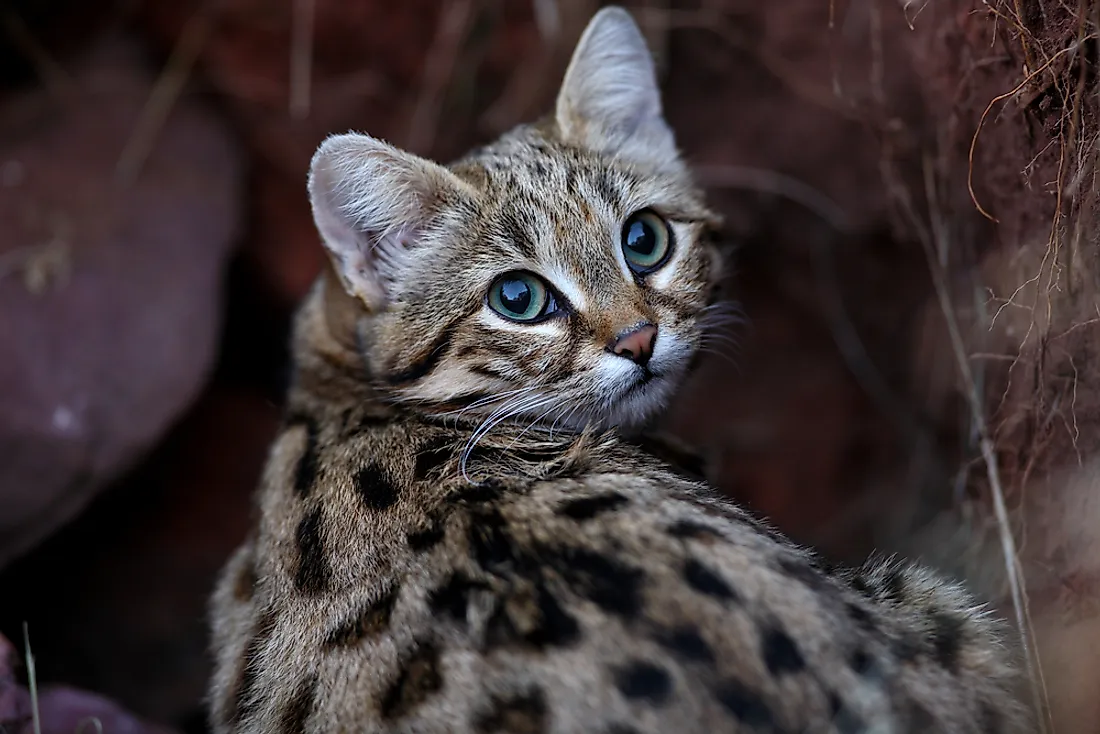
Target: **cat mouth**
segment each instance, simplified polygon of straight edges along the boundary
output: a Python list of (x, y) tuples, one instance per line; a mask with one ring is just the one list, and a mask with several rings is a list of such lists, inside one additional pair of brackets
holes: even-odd
[(646, 387), (662, 377), (662, 375), (652, 370), (647, 366), (641, 368), (637, 378), (622, 391), (621, 397), (629, 397), (645, 390)]

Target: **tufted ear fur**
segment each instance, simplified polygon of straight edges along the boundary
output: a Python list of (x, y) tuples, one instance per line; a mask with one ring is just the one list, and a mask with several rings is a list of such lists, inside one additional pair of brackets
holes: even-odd
[(366, 135), (346, 134), (331, 137), (322, 143), (312, 160), (308, 186), (315, 222), (332, 262), (334, 271), (347, 292), (360, 300), (371, 310), (383, 309), (392, 298), (394, 286), (412, 254), (421, 244), (442, 204), (460, 197), (475, 195), (469, 186), (444, 167)]
[(678, 172), (683, 169), (672, 133), (663, 117), (661, 100), (652, 58), (644, 39), (630, 14), (622, 8), (611, 6), (600, 10), (592, 19), (581, 37), (568, 68), (556, 103), (556, 122), (562, 138), (566, 141), (661, 171)]

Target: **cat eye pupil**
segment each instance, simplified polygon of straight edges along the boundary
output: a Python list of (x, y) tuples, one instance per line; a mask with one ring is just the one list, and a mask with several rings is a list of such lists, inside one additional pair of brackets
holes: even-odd
[(639, 221), (635, 221), (631, 226), (627, 235), (627, 247), (642, 255), (651, 255), (656, 246), (657, 237), (652, 227), (646, 223)]
[(557, 310), (556, 303), (550, 290), (541, 278), (531, 273), (519, 271), (504, 274), (494, 281), (487, 296), (487, 303), (495, 312), (509, 320), (519, 322), (533, 322), (541, 320)]
[(500, 287), (501, 293), (501, 303), (509, 310), (518, 314), (524, 314), (531, 305), (532, 295), (530, 286), (524, 282), (519, 280), (507, 280), (502, 283)]
[(671, 233), (667, 223), (653, 211), (643, 210), (630, 216), (624, 224), (622, 235), (622, 250), (628, 266), (638, 275), (644, 275), (654, 271), (665, 264), (671, 251)]

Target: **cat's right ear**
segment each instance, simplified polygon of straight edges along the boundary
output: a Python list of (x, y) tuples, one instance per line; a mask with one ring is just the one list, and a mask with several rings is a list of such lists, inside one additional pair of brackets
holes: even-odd
[(629, 13), (621, 7), (608, 6), (596, 13), (581, 36), (567, 70), (557, 100), (554, 118), (564, 140), (658, 170), (681, 172), (683, 168), (673, 134), (663, 115), (661, 97), (651, 54), (638, 27)]
[(422, 242), (442, 204), (457, 197), (474, 195), (470, 187), (444, 167), (366, 135), (350, 133), (330, 137), (322, 143), (312, 159), (308, 187), (315, 223), (344, 289), (372, 310), (384, 309), (411, 256)]

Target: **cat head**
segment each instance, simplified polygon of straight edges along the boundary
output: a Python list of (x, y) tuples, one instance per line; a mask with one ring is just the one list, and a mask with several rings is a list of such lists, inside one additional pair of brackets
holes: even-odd
[(559, 93), (554, 114), (540, 124), (520, 127), (447, 168), (365, 135), (349, 134), (327, 138), (314, 157), (308, 184), (315, 220), (340, 284), (362, 310), (353, 325), (372, 383), (392, 400), (436, 412), (449, 411), (577, 429), (588, 425), (636, 427), (662, 408), (682, 378), (703, 334), (701, 318), (718, 275), (718, 256), (705, 235), (716, 223), (690, 179), (663, 114), (652, 59), (640, 33), (627, 11), (607, 7), (595, 15), (578, 44)]

